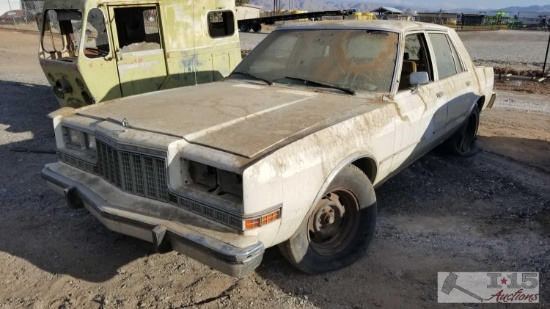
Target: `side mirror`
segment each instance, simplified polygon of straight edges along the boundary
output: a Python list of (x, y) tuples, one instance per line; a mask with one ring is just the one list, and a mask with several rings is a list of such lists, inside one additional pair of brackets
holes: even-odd
[(410, 85), (413, 85), (418, 87), (420, 85), (428, 84), (429, 82), (429, 76), (427, 72), (415, 72), (410, 75)]

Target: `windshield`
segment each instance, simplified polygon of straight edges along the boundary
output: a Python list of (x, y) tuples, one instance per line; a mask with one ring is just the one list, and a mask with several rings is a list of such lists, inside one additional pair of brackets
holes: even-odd
[(81, 37), (80, 32), (82, 25), (82, 12), (78, 10), (59, 9), (57, 10), (47, 10), (44, 15), (44, 21), (41, 40), (43, 49), (46, 53), (42, 56), (49, 59), (72, 60), (78, 58), (78, 49)]
[(311, 82), (310, 85), (329, 85), (335, 88), (346, 89), (351, 93), (355, 91), (390, 92), (392, 83), (397, 54), (398, 34), (383, 31), (339, 29), (335, 30), (295, 30), (275, 31), (260, 43), (241, 63), (234, 71), (245, 73), (268, 81), (283, 82), (291, 84)]

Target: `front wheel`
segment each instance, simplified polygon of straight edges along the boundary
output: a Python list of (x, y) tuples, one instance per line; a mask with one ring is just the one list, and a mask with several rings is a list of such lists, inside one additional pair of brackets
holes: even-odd
[(350, 165), (341, 170), (328, 187), (320, 201), (314, 207), (308, 218), (304, 221), (295, 235), (283, 243), (279, 247), (284, 257), (298, 269), (311, 274), (328, 272), (348, 266), (364, 255), (374, 233), (376, 218), (376, 199), (373, 187), (369, 179), (360, 169), (353, 165)]
[(244, 23), (240, 25), (239, 26), (239, 30), (242, 32), (249, 32), (250, 30), (251, 29), (249, 24), (245, 23)]
[(447, 145), (450, 150), (454, 153), (460, 156), (465, 157), (469, 157), (474, 155), (479, 152), (479, 148), (477, 144), (477, 134), (479, 125), (480, 117), (480, 110), (476, 104), (471, 112), (465, 124), (452, 136), (447, 140)]

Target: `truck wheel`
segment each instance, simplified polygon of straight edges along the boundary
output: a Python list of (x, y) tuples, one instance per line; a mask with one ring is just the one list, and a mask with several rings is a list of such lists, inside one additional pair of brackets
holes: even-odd
[(473, 109), (468, 118), (466, 122), (456, 133), (447, 140), (447, 145), (450, 150), (455, 154), (464, 157), (471, 157), (479, 152), (479, 148), (477, 142), (477, 135), (479, 124), (480, 115), (480, 111), (477, 104)]
[(350, 265), (364, 255), (374, 233), (376, 218), (376, 199), (374, 190), (369, 179), (360, 169), (353, 165), (349, 165), (340, 171), (330, 184), (323, 197), (313, 209), (309, 217), (305, 219), (296, 234), (286, 241), (279, 245), (282, 254), (289, 262), (302, 271), (313, 274), (336, 270)]
[(252, 26), (252, 30), (256, 33), (260, 32), (262, 28), (262, 25), (259, 23), (257, 23)]
[(250, 30), (250, 25), (245, 23), (244, 23), (239, 26), (239, 30), (242, 32), (249, 32)]

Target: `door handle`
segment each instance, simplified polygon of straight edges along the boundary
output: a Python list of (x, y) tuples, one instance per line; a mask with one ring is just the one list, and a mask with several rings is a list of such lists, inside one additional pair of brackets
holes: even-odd
[(444, 92), (439, 92), (435, 95), (439, 98), (440, 98), (444, 96)]

